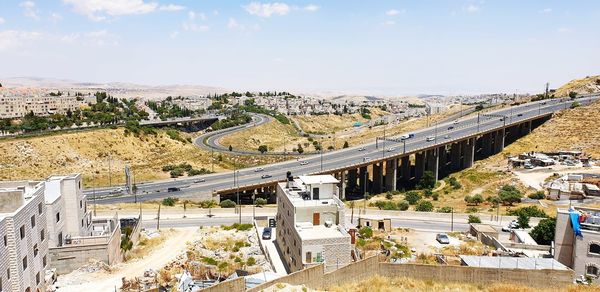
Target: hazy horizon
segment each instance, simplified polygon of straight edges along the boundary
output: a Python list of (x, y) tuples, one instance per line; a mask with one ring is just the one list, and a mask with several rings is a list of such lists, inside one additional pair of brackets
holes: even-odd
[(241, 91), (282, 90), (297, 92), (333, 92), (387, 96), (427, 94), (534, 93), (543, 91), (546, 82), (555, 88), (573, 79), (600, 74), (599, 38), (594, 38), (600, 25), (600, 3), (593, 1), (472, 1), (468, 0), (422, 1), (379, 1), (375, 3), (356, 1), (286, 1), (268, 2), (246, 1), (206, 2), (171, 0), (113, 0), (95, 1), (81, 0), (23, 1), (9, 0), (0, 2), (0, 77), (28, 76), (99, 83), (120, 82), (147, 85), (200, 85)]

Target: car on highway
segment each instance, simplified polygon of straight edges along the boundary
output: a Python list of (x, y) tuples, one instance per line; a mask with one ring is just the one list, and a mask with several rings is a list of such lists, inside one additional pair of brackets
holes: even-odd
[(445, 134), (444, 139), (449, 139), (450, 137), (450, 135), (446, 135)]
[(264, 171), (264, 168), (260, 167), (258, 168), (257, 168), (253, 171), (257, 172), (261, 172)]
[(460, 122), (458, 120), (454, 120), (453, 124), (457, 124)]
[(303, 162), (300, 162), (300, 165), (304, 166), (302, 165), (307, 165), (310, 163), (307, 161), (301, 161)]
[(391, 152), (395, 151), (395, 147), (390, 147), (392, 148), (389, 148), (388, 147), (387, 152)]
[(435, 137), (429, 136), (431, 137), (427, 137), (426, 140), (428, 142), (434, 141), (435, 139)]
[(115, 189), (109, 192), (112, 194), (119, 193), (120, 193), (124, 190), (120, 187)]
[(362, 151), (366, 150), (364, 147), (360, 147), (358, 150), (358, 151)]
[(454, 126), (450, 126), (446, 129), (450, 130), (454, 129)]
[(180, 188), (176, 187), (169, 187), (167, 190), (167, 192), (175, 192), (180, 191)]
[(273, 175), (265, 174), (261, 176), (262, 179), (271, 178), (272, 176)]
[(270, 240), (272, 236), (272, 228), (270, 227), (265, 227), (263, 230), (262, 235), (262, 239), (265, 240)]
[(414, 137), (416, 135), (413, 133), (407, 133), (409, 134), (405, 134), (401, 136), (400, 135), (400, 140), (404, 140), (409, 139)]
[(192, 182), (197, 183), (205, 182), (205, 179), (203, 178), (199, 178), (201, 179), (197, 179)]
[(444, 233), (440, 233), (436, 235), (436, 240), (441, 244), (448, 244), (450, 243), (448, 235)]
[(370, 160), (370, 157), (363, 157), (363, 162)]
[(517, 221), (516, 220), (512, 220), (507, 226), (502, 227), (502, 231), (506, 232), (510, 232), (514, 229), (519, 229), (520, 227)]
[(519, 117), (523, 116), (523, 114), (517, 114), (517, 117)]

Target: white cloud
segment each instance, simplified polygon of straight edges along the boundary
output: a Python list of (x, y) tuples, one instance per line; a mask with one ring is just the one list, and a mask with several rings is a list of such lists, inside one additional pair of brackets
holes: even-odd
[(5, 23), (5, 19), (1, 17), (0, 18), (0, 25), (4, 24)]
[(38, 17), (39, 12), (36, 7), (36, 4), (32, 1), (30, 1), (20, 2), (19, 6), (24, 9), (24, 15), (29, 18), (36, 19), (34, 20), (39, 20), (39, 15)]
[(572, 31), (571, 29), (564, 27), (560, 27), (562, 28), (558, 28), (557, 31), (559, 33), (568, 33)]
[(391, 26), (396, 24), (397, 23), (393, 20), (388, 20), (383, 22), (380, 24), (387, 26)]
[(177, 11), (185, 9), (183, 6), (171, 4), (159, 6), (159, 4), (152, 2), (147, 2), (144, 0), (62, 0), (64, 3), (72, 6), (74, 12), (87, 16), (90, 19), (94, 21), (100, 21), (108, 19), (110, 17), (114, 17), (126, 15), (144, 14), (153, 12), (158, 10), (163, 11)]
[(475, 13), (479, 11), (480, 9), (480, 7), (474, 4), (471, 4), (469, 5), (465, 8), (464, 9), (466, 12), (471, 13)]
[(159, 7), (159, 10), (162, 11), (174, 12), (177, 11), (185, 10), (186, 8), (185, 6), (170, 4), (166, 5), (163, 5)]
[(198, 20), (205, 21), (207, 18), (205, 14), (200, 12), (200, 13), (192, 11), (189, 11), (188, 14), (187, 21), (186, 21), (182, 24), (182, 28), (184, 31), (201, 32), (205, 32), (209, 30), (209, 26), (200, 24), (197, 24), (196, 20)]
[(50, 15), (49, 19), (53, 22), (55, 23), (61, 21), (63, 19), (62, 15), (61, 15), (58, 13), (52, 12)]
[(202, 20), (203, 21), (207, 19), (206, 15), (203, 13), (198, 13), (193, 11), (189, 11), (188, 14), (189, 21), (190, 20), (196, 20), (198, 18)]
[[(60, 41), (71, 44), (82, 44), (88, 46), (116, 46), (119, 44), (118, 40), (118, 36), (111, 33), (104, 29), (100, 30), (82, 33), (74, 33), (66, 35), (59, 37)], [(56, 37), (50, 37), (53, 38), (58, 38)]]
[(18, 48), (25, 44), (33, 41), (38, 40), (42, 37), (42, 34), (38, 32), (23, 31), (9, 30), (4, 31), (0, 31), (0, 51), (3, 51)]
[(406, 13), (406, 10), (403, 9), (401, 10), (392, 9), (385, 12), (387, 13), (384, 13), (388, 16), (395, 16), (397, 15)]
[(542, 14), (549, 14), (553, 11), (552, 10), (551, 8), (547, 8), (540, 10), (539, 13)]
[(174, 31), (168, 36), (172, 39), (173, 39), (177, 38), (180, 33), (179, 31)]
[(233, 18), (229, 18), (227, 26), (230, 29), (234, 29), (240, 27), (239, 23)]
[(183, 26), (182, 26), (185, 31), (200, 32), (205, 32), (209, 30), (210, 28), (209, 26), (205, 25), (199, 25), (195, 23), (184, 23)]
[(244, 7), (249, 14), (267, 18), (275, 14), (280, 15), (284, 15), (288, 14), (291, 10), (290, 6), (284, 3), (275, 2), (273, 3), (266, 3), (252, 2)]
[(303, 9), (306, 11), (311, 12), (315, 12), (319, 10), (320, 8), (320, 6), (312, 4), (310, 4), (306, 6)]

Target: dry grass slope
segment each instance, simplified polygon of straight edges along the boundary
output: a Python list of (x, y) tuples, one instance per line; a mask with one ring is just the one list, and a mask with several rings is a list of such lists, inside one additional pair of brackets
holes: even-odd
[(600, 92), (600, 75), (596, 76), (590, 76), (580, 79), (576, 79), (571, 81), (557, 89), (554, 95), (558, 97), (568, 96), (569, 92), (575, 92), (579, 94), (584, 94), (596, 92)]

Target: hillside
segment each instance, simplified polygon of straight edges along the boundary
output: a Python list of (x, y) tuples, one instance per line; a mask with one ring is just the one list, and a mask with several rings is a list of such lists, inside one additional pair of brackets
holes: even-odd
[[(27, 138), (7, 139), (0, 140), (0, 175), (0, 180), (42, 179), (52, 174), (65, 174), (73, 172), (81, 172), (84, 176), (84, 185), (93, 186), (90, 182), (95, 179), (94, 186), (108, 185), (109, 161), (111, 165), (113, 183), (124, 183), (124, 168), (127, 164), (133, 169), (136, 181), (163, 179), (169, 178), (169, 174), (162, 171), (162, 167), (169, 164), (189, 163), (196, 169), (204, 168), (211, 169), (211, 153), (200, 149), (188, 142), (177, 141), (170, 138), (165, 131), (159, 130), (157, 136), (146, 134), (139, 137), (124, 134), (124, 129), (104, 129), (40, 136)], [(245, 157), (237, 161), (238, 165), (249, 166), (272, 162), (274, 158), (261, 158)], [(223, 155), (220, 163), (216, 152), (214, 170), (217, 172), (232, 168), (231, 157)], [(182, 138), (192, 137), (188, 134), (179, 133)]]
[[(354, 123), (359, 122), (363, 124), (370, 122), (358, 113), (348, 114), (339, 116), (337, 115), (322, 115), (300, 116), (296, 116), (290, 117), (298, 123), (302, 130), (309, 133), (324, 134), (330, 134), (344, 129), (353, 127)], [(372, 119), (376, 119), (387, 114), (387, 113), (377, 108), (370, 108), (370, 115)]]
[(600, 75), (595, 76), (590, 76), (580, 79), (576, 79), (569, 82), (557, 89), (554, 95), (560, 97), (568, 96), (570, 92), (575, 92), (579, 94), (586, 94), (596, 92), (600, 92)]

